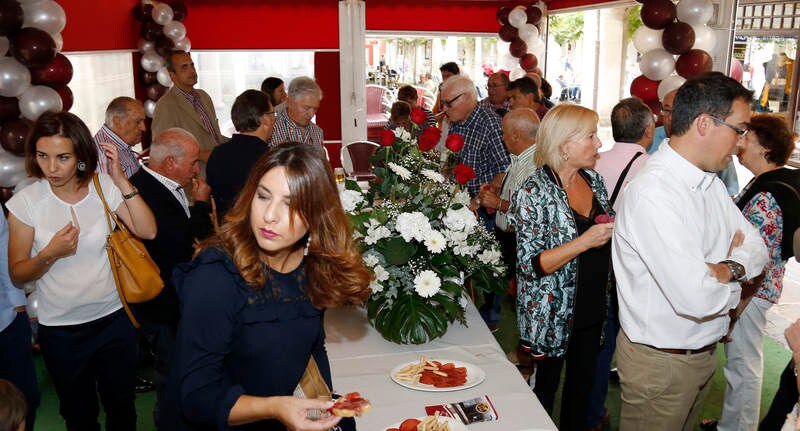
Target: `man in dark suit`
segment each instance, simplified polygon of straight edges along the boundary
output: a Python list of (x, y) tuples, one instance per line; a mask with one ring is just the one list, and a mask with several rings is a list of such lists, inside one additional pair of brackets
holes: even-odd
[[(156, 217), (158, 232), (154, 239), (143, 241), (150, 255), (159, 267), (165, 285), (163, 291), (151, 301), (134, 305), (134, 312), (141, 325), (141, 330), (150, 343), (154, 352), (158, 402), (154, 414), (157, 427), (160, 420), (159, 411), (174, 346), (179, 317), (178, 300), (170, 278), (175, 265), (192, 259), (194, 241), (205, 238), (213, 231), (211, 217), (210, 188), (203, 180), (195, 177), (198, 172), (199, 145), (193, 135), (183, 129), (171, 128), (157, 135), (150, 146), (150, 162), (130, 178), (131, 183), (135, 186)], [(184, 188), (191, 184), (194, 205), (190, 207)]]

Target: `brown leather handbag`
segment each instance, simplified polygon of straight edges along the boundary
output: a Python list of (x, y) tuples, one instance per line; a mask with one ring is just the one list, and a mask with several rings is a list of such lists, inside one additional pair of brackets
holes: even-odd
[[(164, 284), (160, 276), (160, 269), (152, 259), (141, 241), (131, 233), (110, 209), (104, 197), (97, 174), (95, 174), (93, 180), (95, 187), (104, 206), (110, 234), (107, 238), (106, 248), (109, 258), (111, 268), (122, 304), (133, 326), (137, 328), (140, 326), (129, 307), (128, 303), (142, 303), (153, 299), (163, 290)], [(112, 218), (117, 228), (112, 230)]]

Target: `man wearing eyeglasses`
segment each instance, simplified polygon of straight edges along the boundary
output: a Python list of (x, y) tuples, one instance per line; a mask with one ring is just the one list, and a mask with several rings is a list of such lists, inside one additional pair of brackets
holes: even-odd
[(286, 142), (296, 142), (314, 145), (322, 148), (323, 142), (323, 130), (311, 121), (319, 109), (323, 95), (320, 87), (312, 78), (302, 76), (294, 79), (289, 83), (288, 98), (286, 104), (286, 110), (279, 113), (276, 119), (273, 133), (269, 143), (271, 147)]
[(507, 95), (507, 87), (509, 83), (509, 78), (505, 73), (497, 72), (489, 76), (487, 84), (488, 96), (480, 101), (480, 105), (494, 110), (501, 116), (510, 110), (510, 104)]
[(750, 119), (749, 103), (752, 94), (737, 82), (716, 71), (686, 82), (676, 93), (672, 114), (671, 135), (624, 190), (615, 224), (612, 257), (617, 284), (621, 330), (617, 338), (617, 362), (622, 392), (620, 430), (691, 430), (709, 389), (716, 366), (716, 344), (727, 332), (730, 320), (729, 313), (748, 292), (738, 283), (759, 276), (767, 259), (766, 247), (757, 230), (746, 220), (730, 198), (716, 173), (726, 167), (743, 141)]

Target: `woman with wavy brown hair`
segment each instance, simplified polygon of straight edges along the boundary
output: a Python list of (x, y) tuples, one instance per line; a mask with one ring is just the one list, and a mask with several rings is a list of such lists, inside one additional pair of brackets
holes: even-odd
[(228, 212), (218, 234), (205, 243), (193, 261), (175, 269), (173, 280), (181, 300), (182, 317), (179, 327), (173, 380), (177, 388), (184, 429), (329, 430), (339, 419), (328, 415), (317, 421), (307, 419), (308, 410), (330, 408), (330, 401), (292, 397), (312, 356), (326, 382), (331, 387), (330, 369), (324, 345), (323, 313), (325, 308), (360, 303), (366, 300), (371, 274), (364, 266), (340, 202), (331, 169), (317, 148), (288, 142), (274, 148), (257, 162), (232, 209)]

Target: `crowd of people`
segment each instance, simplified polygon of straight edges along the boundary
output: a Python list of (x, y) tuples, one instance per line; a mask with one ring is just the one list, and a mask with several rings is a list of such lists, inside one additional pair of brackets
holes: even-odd
[[(330, 389), (331, 372), (324, 345), (323, 313), (326, 308), (364, 303), (372, 277), (353, 239), (322, 143), (324, 131), (312, 121), (322, 101), (322, 90), (311, 77), (297, 77), (287, 84), (275, 77), (237, 97), (230, 113), (238, 133), (229, 138), (220, 133), (212, 99), (196, 86), (197, 74), (190, 54), (179, 50), (166, 57), (173, 86), (155, 106), (148, 162), (142, 165), (133, 149), (146, 130), (143, 106), (133, 98), (118, 97), (107, 106), (105, 123), (93, 137), (78, 116), (65, 112), (43, 114), (34, 124), (26, 145), (26, 169), (37, 180), (7, 201), (8, 219), (0, 218), (0, 288), (0, 430), (32, 430), (40, 398), (30, 346), (31, 334), (22, 286), (31, 283), (38, 292), (38, 335), (44, 361), (59, 400), (59, 410), (68, 430), (99, 430), (100, 397), (108, 430), (136, 430), (135, 390), (138, 349), (153, 352), (157, 394), (153, 417), (158, 430), (244, 429), (301, 430), (355, 429), (354, 422), (323, 413), (332, 402), (310, 395), (301, 383), (311, 373)], [(488, 97), (480, 101), (474, 83), (452, 63), (442, 66), (443, 81), (433, 111), (417, 107), (418, 94), (412, 86), (401, 87), (391, 113), (391, 127), (409, 127), (414, 110), (424, 113), (425, 127), (440, 123), (446, 132), (464, 137), (459, 160), (473, 168), (477, 177), (466, 184), (477, 219), (499, 239), (517, 309), (520, 361), (532, 366), (531, 388), (549, 415), (560, 404), (560, 430), (602, 429), (612, 357), (616, 356), (621, 392), (620, 429), (692, 430), (716, 368), (717, 342), (725, 342), (727, 391), (718, 429), (753, 430), (758, 427), (763, 362), (762, 341), (767, 309), (780, 298), (785, 265), (800, 246), (800, 174), (784, 166), (794, 148), (794, 138), (784, 118), (750, 112), (751, 93), (729, 77), (713, 72), (688, 81), (663, 99), (660, 128), (650, 108), (636, 97), (620, 100), (610, 114), (614, 147), (603, 153), (597, 133), (599, 114), (570, 102), (552, 105), (543, 91), (546, 82), (535, 74), (511, 81), (502, 73), (490, 75)], [(162, 275), (165, 287), (152, 301), (133, 305), (138, 332), (123, 310), (105, 248), (108, 229), (100, 190), (120, 221), (142, 240)], [(781, 419), (797, 401), (796, 364), (791, 362), (773, 408)], [(717, 174), (731, 168), (734, 155), (755, 177), (741, 190), (731, 191)], [(487, 295), (479, 311), (490, 328), (496, 328), (503, 297)], [(787, 330), (787, 339), (800, 359), (800, 323)]]

